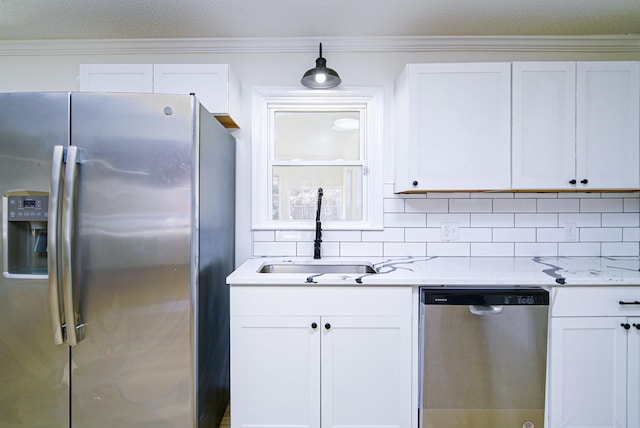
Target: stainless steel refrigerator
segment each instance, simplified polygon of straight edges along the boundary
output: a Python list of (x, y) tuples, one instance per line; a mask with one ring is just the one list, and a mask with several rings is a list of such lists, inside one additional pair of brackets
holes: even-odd
[(0, 291), (0, 425), (4, 427), (83, 427), (92, 428), (115, 427), (217, 427), (227, 405), (229, 393), (229, 363), (228, 290), (224, 278), (234, 269), (234, 212), (235, 140), (192, 95), (65, 93), (0, 93), (0, 194), (2, 198), (2, 235)]

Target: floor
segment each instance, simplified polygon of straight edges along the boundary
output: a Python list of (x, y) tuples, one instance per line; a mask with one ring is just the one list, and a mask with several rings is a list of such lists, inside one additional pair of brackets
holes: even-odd
[(219, 428), (230, 428), (230, 410), (228, 405), (227, 408), (222, 420), (219, 426)]

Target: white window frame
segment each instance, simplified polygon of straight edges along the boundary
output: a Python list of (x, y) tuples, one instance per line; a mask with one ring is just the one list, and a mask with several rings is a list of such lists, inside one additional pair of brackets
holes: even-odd
[(362, 220), (356, 221), (341, 220), (337, 221), (322, 220), (323, 230), (381, 230), (383, 226), (383, 164), (382, 160), (383, 116), (383, 88), (365, 88), (325, 90), (315, 90), (275, 87), (254, 87), (252, 105), (252, 230), (315, 230), (315, 221), (308, 221), (273, 220), (271, 208), (272, 200), (272, 167), (274, 138), (273, 119), (276, 111), (338, 111), (343, 110), (360, 111), (363, 121), (360, 125), (361, 145), (361, 162), (363, 170), (362, 191), (363, 197)]

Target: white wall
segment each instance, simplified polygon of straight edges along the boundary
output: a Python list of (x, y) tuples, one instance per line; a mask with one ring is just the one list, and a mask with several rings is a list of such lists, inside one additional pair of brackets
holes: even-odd
[[(551, 255), (639, 255), (640, 222), (638, 194), (504, 194), (488, 197), (482, 194), (435, 194), (412, 196), (398, 196), (391, 193), (393, 148), (388, 126), (385, 130), (384, 154), (385, 164), (385, 231), (325, 232), (322, 252), (326, 255), (360, 256), (433, 255), (506, 255), (510, 256)], [(303, 72), (312, 67), (317, 56), (317, 40), (246, 40), (188, 40), (114, 41), (0, 42), (0, 92), (33, 91), (72, 91), (78, 89), (78, 66), (82, 63), (228, 63), (241, 83), (242, 108), (244, 116), (237, 119), (245, 126), (234, 134), (238, 142), (237, 195), (237, 264), (252, 255), (311, 255), (311, 232), (251, 232), (251, 138), (250, 131), (251, 89), (253, 85), (299, 87), (299, 80)], [(506, 38), (392, 39), (375, 48), (369, 40), (323, 40), (323, 52), (329, 67), (336, 69), (343, 79), (343, 86), (379, 86), (385, 89), (385, 114), (389, 123), (394, 79), (407, 62), (452, 62), (538, 60), (640, 60), (640, 38), (623, 36), (607, 38)], [(446, 244), (440, 241), (439, 231), (434, 222), (444, 218), (460, 221), (460, 241)], [(579, 243), (563, 242), (563, 225), (567, 222), (577, 223)]]

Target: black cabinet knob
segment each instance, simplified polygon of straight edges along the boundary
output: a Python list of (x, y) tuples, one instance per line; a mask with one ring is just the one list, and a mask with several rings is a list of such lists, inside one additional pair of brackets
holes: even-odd
[(574, 179), (573, 179), (568, 182), (571, 184), (575, 184), (578, 182)]
[(587, 184), (588, 183), (588, 179), (582, 179), (580, 182), (583, 184)]
[(413, 186), (417, 186), (418, 185), (418, 181), (415, 180), (412, 182)]
[(621, 326), (626, 330), (630, 329), (631, 327), (632, 326), (628, 323), (621, 323)]
[(316, 322), (312, 322), (311, 327), (312, 329), (316, 329), (318, 326)]
[(325, 329), (329, 330), (331, 328), (331, 324), (330, 323), (326, 323), (325, 325)]
[(638, 324), (634, 323), (633, 326), (634, 327), (639, 330), (640, 330), (640, 324)]

